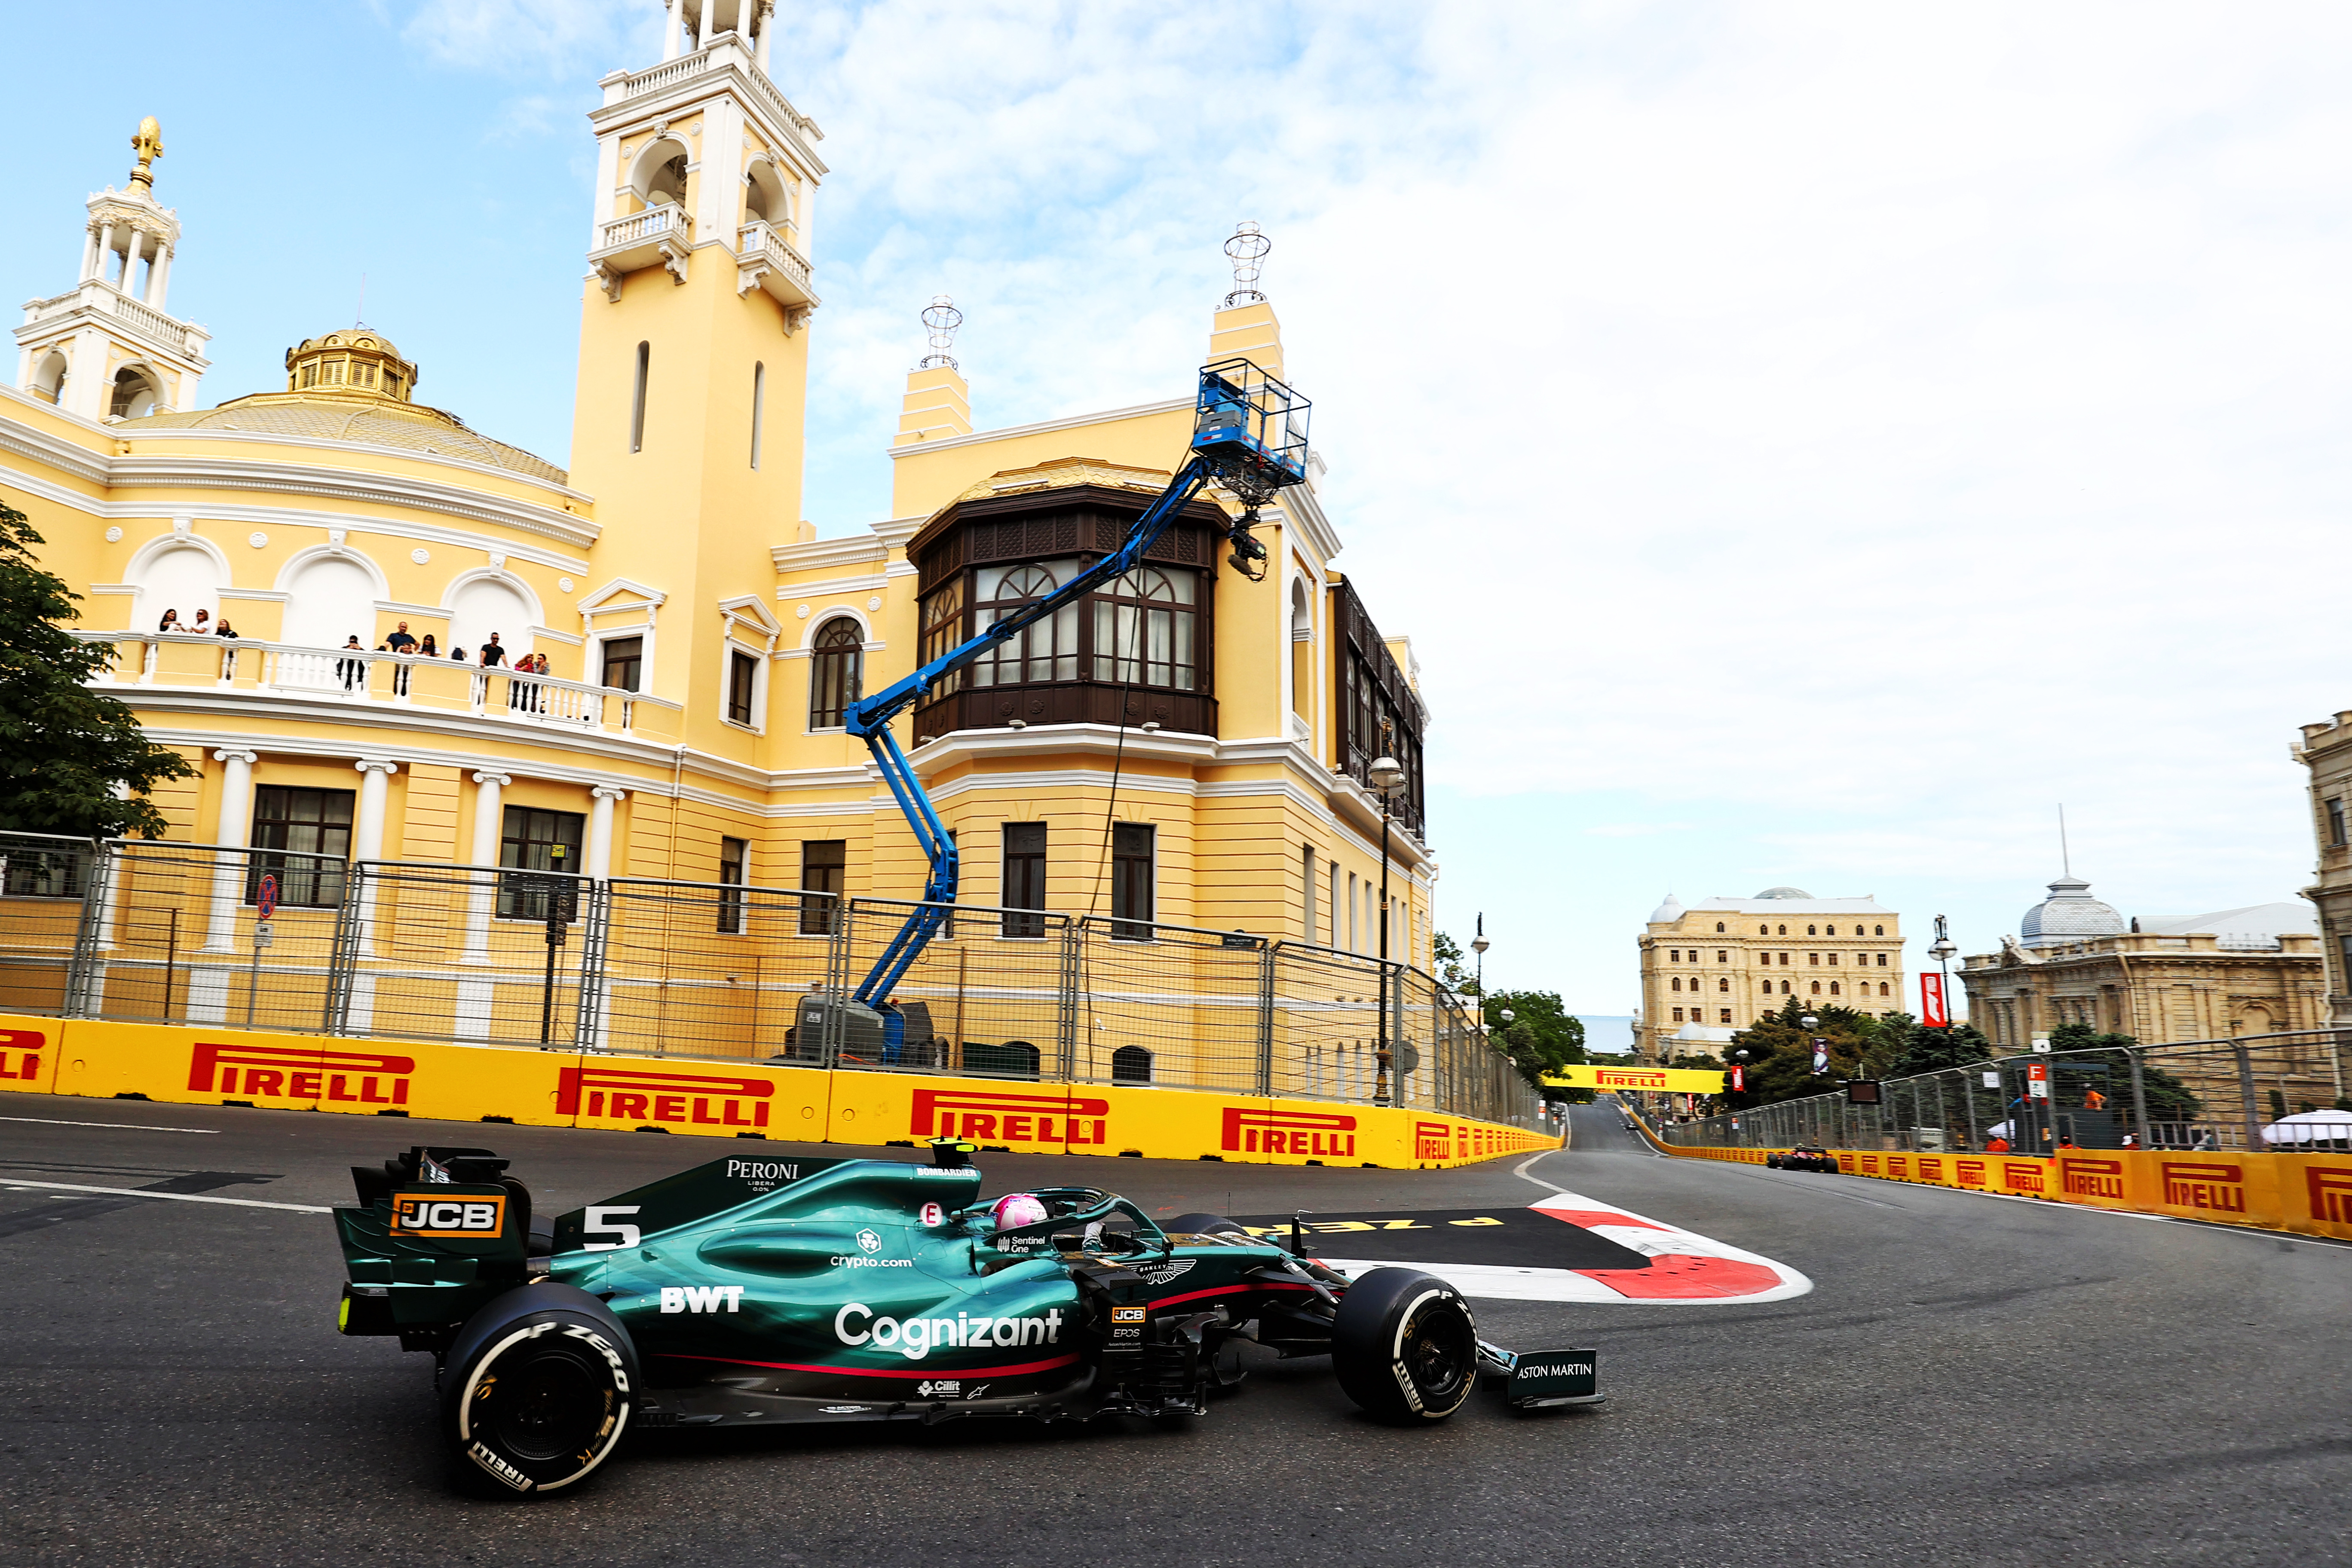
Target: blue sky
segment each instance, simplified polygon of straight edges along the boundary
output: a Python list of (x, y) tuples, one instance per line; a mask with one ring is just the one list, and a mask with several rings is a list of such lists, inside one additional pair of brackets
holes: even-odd
[[(1575, 1010), (1622, 1014), (1633, 1000), (1633, 937), (1654, 903), (1793, 883), (1827, 897), (1875, 893), (1920, 933), (1943, 911), (1969, 952), (1990, 949), (2057, 869), (2055, 804), (2067, 803), (2077, 870), (2127, 914), (2181, 915), (2291, 895), (2312, 863), (2294, 730), (2352, 700), (2335, 624), (2352, 359), (2352, 13), (2324, 5), (1490, 5), (1259, 6), (1237, 12), (1116, 4), (784, 4), (775, 76), (824, 130), (807, 515), (834, 535), (885, 515), (887, 438), (928, 298), (953, 293), (979, 421), (1009, 424), (1181, 392), (1227, 275), (1218, 243), (1244, 216), (1276, 238), (1265, 275), (1332, 473), (1324, 496), (1349, 546), (1342, 560), (1384, 627), (1413, 636), (1428, 699), (1442, 925), (1488, 916), (1491, 982), (1559, 989)], [(165, 126), (158, 190), (186, 225), (172, 304), (215, 331), (210, 400), (276, 386), (288, 344), (365, 313), (424, 368), (420, 396), (557, 461), (567, 450), (597, 75), (652, 58), (654, 0), (380, 3), (152, 8), (100, 69), (22, 72), (0, 279), (26, 300), (70, 283), (86, 194), (123, 179), (142, 113)], [(20, 5), (5, 26), (16, 58), (88, 59), (87, 18)]]

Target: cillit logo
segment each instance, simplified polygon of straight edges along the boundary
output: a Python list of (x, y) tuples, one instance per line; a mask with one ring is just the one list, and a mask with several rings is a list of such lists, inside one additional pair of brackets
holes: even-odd
[(2073, 1158), (2069, 1157), (2060, 1161), (2063, 1191), (2065, 1194), (2121, 1200), (2125, 1197), (2124, 1165), (2120, 1160)]
[(959, 1136), (971, 1141), (992, 1140), (1010, 1143), (1054, 1143), (1072, 1146), (1105, 1144), (1109, 1100), (1072, 1095), (1031, 1095), (961, 1090), (919, 1089), (913, 1091), (910, 1110), (911, 1136)]
[(2352, 1168), (2312, 1166), (2306, 1170), (2312, 1219), (2352, 1225)]
[(8, 1028), (0, 1030), (0, 1079), (33, 1080), (39, 1077), (47, 1042), (44, 1031)]
[(390, 1234), (398, 1237), (477, 1238), (496, 1236), (503, 1229), (507, 1201), (505, 1196), (436, 1197), (426, 1193), (395, 1193)]
[(712, 1286), (709, 1287), (662, 1287), (659, 1293), (659, 1310), (663, 1314), (738, 1312), (744, 1286)]
[(1346, 1114), (1297, 1112), (1227, 1106), (1223, 1112), (1223, 1151), (1352, 1158), (1356, 1152), (1357, 1118)]
[(558, 1113), (585, 1119), (751, 1129), (767, 1128), (775, 1085), (768, 1078), (665, 1070), (643, 1070), (597, 1066), (561, 1068), (556, 1107)]
[(407, 1104), (415, 1058), (398, 1055), (314, 1047), (274, 1047), (199, 1043), (193, 1047), (188, 1084), (191, 1092), (274, 1099), (399, 1106)]
[(2167, 1204), (2225, 1213), (2243, 1213), (2247, 1206), (2242, 1167), (2237, 1163), (2174, 1162), (2163, 1162), (2161, 1169)]

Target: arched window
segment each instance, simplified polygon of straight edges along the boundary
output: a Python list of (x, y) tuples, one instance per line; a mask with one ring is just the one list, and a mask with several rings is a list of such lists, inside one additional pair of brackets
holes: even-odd
[(845, 722), (845, 707), (862, 697), (862, 637), (857, 622), (845, 616), (833, 618), (821, 626), (812, 646), (809, 728), (813, 730), (841, 728)]
[[(1062, 606), (1053, 616), (1019, 632), (971, 666), (971, 684), (980, 688), (1076, 679), (1078, 667), (1078, 607), (1075, 603)], [(1006, 567), (982, 568), (974, 580), (973, 635), (1016, 613), (1024, 605), (1047, 595), (1080, 569), (1076, 561), (1055, 561)]]
[(1780, 994), (1790, 994), (1790, 984), (1788, 980), (1784, 979), (1780, 982)]
[(1788, 934), (1788, 930), (1787, 925), (1783, 924), (1779, 927), (1779, 933), (1783, 935)]
[(1014, 1040), (999, 1045), (966, 1044), (963, 1048), (963, 1067), (967, 1073), (988, 1076), (1023, 1078), (1034, 1080), (1039, 1077), (1040, 1054), (1036, 1047), (1029, 1042)]
[(113, 416), (125, 418), (137, 418), (153, 413), (159, 399), (157, 387), (152, 379), (136, 367), (127, 366), (117, 374), (109, 412)]
[(1730, 983), (1727, 977), (1719, 979), (1718, 987), (1719, 992), (1728, 993), (1730, 989)]
[(1152, 1080), (1152, 1055), (1147, 1048), (1138, 1046), (1126, 1046), (1112, 1052), (1111, 1062), (1112, 1083), (1116, 1085), (1150, 1085)]
[(1807, 935), (1816, 935), (1818, 933), (1813, 926), (1808, 925), (1807, 930)]
[(1094, 593), (1094, 679), (1191, 692), (1199, 687), (1195, 605), (1199, 579), (1195, 574), (1145, 567), (1113, 581)]
[(1819, 994), (1822, 991), (1822, 983), (1816, 980), (1811, 983), (1811, 994)]
[(1716, 926), (1716, 930), (1718, 934), (1726, 933), (1727, 928), (1725, 922), (1718, 921)]
[(1829, 994), (1832, 995), (1841, 994), (1841, 984), (1836, 981), (1830, 982)]
[(634, 453), (642, 450), (648, 391), (650, 350), (649, 342), (641, 341), (635, 350), (634, 387), (630, 433), (630, 451)]
[(1880, 983), (1878, 988), (1878, 994), (1883, 997), (1890, 994), (1887, 983)]
[(36, 371), (31, 389), (36, 395), (51, 404), (59, 403), (68, 374), (68, 361), (62, 353), (53, 350), (42, 361)]
[(1673, 977), (1670, 981), (1670, 989), (1674, 991), (1678, 992), (1682, 990), (1682, 983), (1680, 977)]
[(1760, 989), (1762, 993), (1769, 995), (1772, 990), (1772, 983), (1769, 978), (1760, 983)]
[[(318, 648), (340, 648), (352, 635), (360, 637), (362, 647), (373, 648), (376, 641), (375, 580), (360, 563), (339, 555), (317, 555), (303, 563), (285, 584), (289, 596), (282, 614), (281, 639), (288, 644)], [(530, 617), (518, 611), (499, 626), (485, 626), (473, 639), (478, 642), (489, 629), (504, 629), (509, 648), (519, 653), (528, 643), (519, 643)], [(453, 620), (453, 633), (461, 623)]]
[[(1880, 925), (1874, 928), (1874, 935), (1884, 936), (1884, 926)], [(1857, 934), (1860, 929), (1857, 926)]]

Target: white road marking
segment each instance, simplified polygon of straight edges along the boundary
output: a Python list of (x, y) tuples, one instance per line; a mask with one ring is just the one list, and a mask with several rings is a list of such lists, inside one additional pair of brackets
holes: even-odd
[(136, 1189), (73, 1185), (50, 1183), (38, 1183), (0, 1178), (0, 1187), (37, 1190), (55, 1194), (60, 1191), (79, 1194), (92, 1194), (256, 1207), (302, 1213), (325, 1214), (332, 1212), (331, 1207)]
[(146, 1124), (125, 1124), (25, 1117), (0, 1117), (1, 1121), (35, 1123), (126, 1130), (155, 1131), (217, 1135), (218, 1130), (193, 1129)]

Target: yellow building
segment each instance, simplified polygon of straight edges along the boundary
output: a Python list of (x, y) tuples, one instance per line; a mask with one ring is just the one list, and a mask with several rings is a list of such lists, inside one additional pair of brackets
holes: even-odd
[[(769, 79), (769, 19), (749, 0), (672, 0), (669, 58), (604, 79), (570, 469), (499, 443), (426, 402), (434, 372), (364, 325), (307, 338), (288, 352), (286, 385), (199, 407), (205, 334), (166, 306), (179, 223), (152, 195), (160, 131), (142, 126), (130, 191), (91, 197), (79, 282), (27, 311), (17, 389), (0, 388), (0, 495), (31, 515), (50, 567), (85, 597), (84, 626), (121, 650), (109, 688), (202, 773), (158, 795), (174, 840), (415, 865), (565, 868), (594, 876), (903, 900), (919, 896), (923, 858), (840, 710), (1109, 547), (1185, 457), (1192, 366), (1166, 366), (1169, 401), (1003, 429), (974, 430), (961, 370), (939, 355), (908, 376), (889, 518), (829, 539), (800, 517), (807, 350), (821, 316), (813, 258), (822, 132)], [(1335, 562), (1341, 543), (1309, 480), (1265, 510), (1269, 571), (1253, 582), (1222, 560), (1228, 505), (1197, 502), (1136, 573), (919, 705), (899, 732), (962, 851), (962, 903), (1227, 931), (1372, 953), (1386, 918), (1392, 957), (1429, 966), (1431, 880), (1421, 794), (1422, 709), (1409, 646), (1379, 631)], [(749, 1044), (769, 1042), (762, 981), (719, 952), (750, 916), (638, 931), (646, 992), (668, 1005), (672, 973), (696, 962), (750, 994)], [(194, 875), (185, 926), (153, 940), (215, 954), (224, 976), (252, 920), (253, 888)], [(1256, 297), (1215, 311), (1204, 349), (1286, 371), (1274, 310)], [(468, 947), (538, 906), (504, 886), (448, 903)], [(1366, 769), (1384, 751), (1407, 771), (1387, 834)], [(240, 994), (216, 975), (191, 1005), (217, 1017)], [(800, 910), (789, 930), (820, 942), (830, 917)], [(1393, 900), (1380, 907), (1384, 838)], [(425, 910), (417, 872), (401, 910)]]
[(1906, 1010), (1899, 915), (1869, 899), (1818, 900), (1793, 887), (1774, 887), (1748, 899), (1712, 899), (1686, 908), (1671, 894), (1650, 916), (1640, 940), (1642, 1003), (1635, 1031), (1637, 1057), (1651, 1060), (1717, 1053), (1733, 1035), (1794, 999), (1811, 1006), (1838, 1005), (1874, 1016)]

